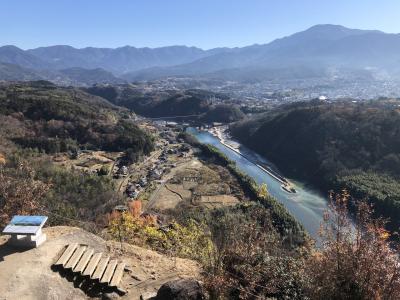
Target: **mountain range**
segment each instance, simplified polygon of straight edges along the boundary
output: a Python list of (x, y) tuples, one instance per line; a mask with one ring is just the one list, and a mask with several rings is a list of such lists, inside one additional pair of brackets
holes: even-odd
[(238, 48), (219, 48), (204, 50), (195, 47), (175, 46), (156, 48), (137, 48), (129, 46), (117, 48), (96, 48), (90, 47), (79, 49), (68, 46), (54, 46), (25, 50), (12, 46), (0, 46), (0, 80), (15, 80), (44, 79), (66, 84), (92, 84), (98, 82), (115, 82), (157, 79), (170, 76), (200, 76), (241, 81), (248, 80), (268, 80), (276, 78), (294, 79), (322, 76), (335, 76), (342, 70), (353, 72), (367, 72), (373, 75), (400, 77), (400, 34), (390, 34), (374, 30), (351, 29), (338, 25), (316, 25), (304, 31), (261, 45), (255, 45)]

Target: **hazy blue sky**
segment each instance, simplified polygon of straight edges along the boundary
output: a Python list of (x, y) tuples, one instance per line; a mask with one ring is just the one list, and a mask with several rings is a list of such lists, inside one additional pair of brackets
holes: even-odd
[(78, 0), (3, 0), (0, 4), (0, 45), (13, 44), (25, 49), (40, 46), (67, 44), (77, 47), (93, 46), (98, 47), (115, 47), (127, 45), (156, 47), (170, 45), (186, 45), (207, 48), (225, 46), (234, 47), (266, 42), (307, 28), (316, 24), (340, 24), (351, 28), (374, 29), (395, 33), (400, 32), (400, 0), (242, 0)]

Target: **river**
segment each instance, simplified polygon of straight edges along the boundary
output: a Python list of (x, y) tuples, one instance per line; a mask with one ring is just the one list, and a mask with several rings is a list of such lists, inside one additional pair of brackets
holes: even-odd
[(290, 213), (298, 220), (315, 240), (319, 241), (318, 232), (323, 218), (323, 214), (327, 207), (327, 198), (316, 191), (309, 188), (303, 183), (293, 180), (289, 180), (295, 184), (296, 193), (288, 193), (281, 188), (281, 183), (257, 166), (251, 161), (261, 161), (268, 165), (268, 161), (253, 151), (241, 145), (239, 150), (244, 156), (239, 154), (222, 144), (219, 139), (208, 132), (204, 131), (200, 131), (192, 127), (186, 130), (198, 139), (199, 142), (212, 145), (216, 147), (230, 159), (236, 162), (237, 167), (242, 171), (253, 178), (259, 184), (266, 183), (268, 188), (269, 193), (285, 206)]

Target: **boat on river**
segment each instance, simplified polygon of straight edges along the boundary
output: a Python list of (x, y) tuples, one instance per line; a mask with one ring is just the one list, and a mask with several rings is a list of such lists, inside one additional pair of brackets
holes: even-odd
[(281, 187), (283, 190), (289, 193), (295, 193), (297, 192), (295, 188), (290, 184), (282, 184)]

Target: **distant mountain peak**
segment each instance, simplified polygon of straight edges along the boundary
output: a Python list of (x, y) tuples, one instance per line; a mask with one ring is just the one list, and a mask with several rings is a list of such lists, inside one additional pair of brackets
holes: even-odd
[(23, 50), (14, 45), (3, 45), (5, 46), (1, 46), (0, 49), (6, 49), (19, 51), (23, 51)]
[(384, 34), (384, 32), (376, 30), (370, 30), (354, 29), (346, 27), (341, 25), (331, 24), (317, 24), (299, 33), (303, 33), (322, 34), (327, 35), (331, 34), (335, 34), (339, 37), (345, 36), (356, 35), (371, 33), (380, 33)]
[(308, 31), (331, 30), (345, 30), (343, 31), (354, 30), (341, 25), (331, 24), (317, 24), (313, 26), (312, 26), (306, 30)]

